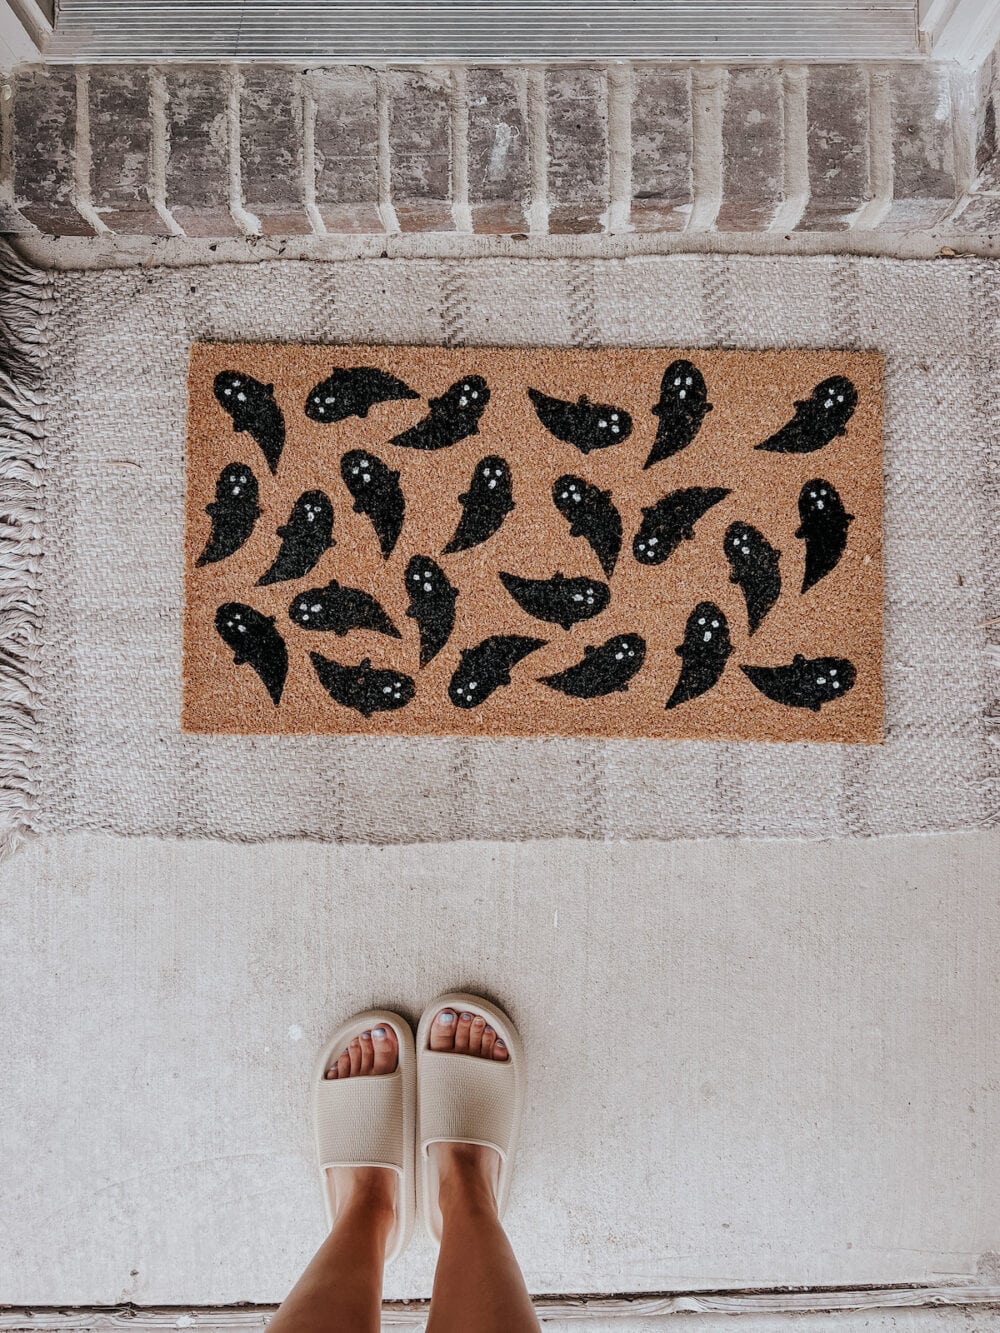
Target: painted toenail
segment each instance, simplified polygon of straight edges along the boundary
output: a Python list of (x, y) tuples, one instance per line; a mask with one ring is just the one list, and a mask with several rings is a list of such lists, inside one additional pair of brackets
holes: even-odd
[(362, 1039), (366, 1039), (371, 1040), (372, 1035), (371, 1031), (366, 1031), (361, 1034)]
[(437, 1021), (443, 1025), (449, 1025), (455, 1022), (455, 1017), (454, 1013), (448, 1012), (442, 1012), (438, 1017)]
[(384, 1039), (387, 1035), (387, 1030), (383, 1027), (377, 1027), (372, 1030), (372, 1036), (377, 1039)]
[(484, 1031), (484, 1035), (488, 1035), (492, 1036), (495, 1035), (493, 1027), (487, 1026)]
[(464, 1021), (472, 1021), (473, 1017), (472, 1013), (466, 1012), (461, 1013), (461, 1019)]
[(502, 1038), (498, 1038), (496, 1042), (496, 1046), (506, 1049), (505, 1044)]

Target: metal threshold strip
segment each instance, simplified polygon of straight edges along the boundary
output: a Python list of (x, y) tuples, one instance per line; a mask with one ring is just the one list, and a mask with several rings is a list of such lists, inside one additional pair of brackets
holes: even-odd
[(270, 60), (275, 62), (328, 63), (364, 61), (618, 59), (773, 59), (831, 60), (912, 58), (918, 56), (916, 0), (849, 1), (841, 5), (824, 0), (653, 0), (641, 3), (552, 0), (508, 0), (507, 4), (448, 0), (371, 0), (367, 4), (305, 0), (230, 0), (199, 4), (186, 0), (159, 0), (122, 5), (115, 0), (61, 0), (56, 30), (44, 54), (52, 61)]

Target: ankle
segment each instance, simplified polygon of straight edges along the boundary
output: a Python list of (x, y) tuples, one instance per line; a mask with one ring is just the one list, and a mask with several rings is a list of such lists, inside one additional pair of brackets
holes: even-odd
[(396, 1172), (383, 1168), (357, 1168), (336, 1171), (336, 1191), (338, 1199), (338, 1221), (348, 1214), (356, 1221), (362, 1217), (371, 1224), (384, 1224), (388, 1227), (394, 1219), (396, 1194)]
[(497, 1175), (498, 1160), (495, 1151), (475, 1144), (462, 1144), (448, 1143), (432, 1145), (431, 1151), (436, 1154), (439, 1180), (440, 1204), (443, 1213), (456, 1209), (467, 1212), (471, 1210), (484, 1210), (496, 1216), (495, 1182)]

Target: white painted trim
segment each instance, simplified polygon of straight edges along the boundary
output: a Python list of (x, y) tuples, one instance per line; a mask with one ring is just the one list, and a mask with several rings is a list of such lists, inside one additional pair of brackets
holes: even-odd
[[(967, 1286), (781, 1291), (745, 1293), (696, 1293), (607, 1297), (535, 1296), (534, 1307), (545, 1326), (586, 1322), (641, 1321), (644, 1329), (667, 1327), (678, 1330), (694, 1322), (685, 1316), (720, 1316), (750, 1319), (758, 1330), (760, 1316), (818, 1316), (817, 1329), (853, 1327), (842, 1316), (858, 1313), (857, 1330), (869, 1327), (874, 1312), (884, 1312), (892, 1325), (903, 1324), (899, 1312), (942, 1314), (951, 1309), (968, 1329), (968, 1316), (978, 1311), (983, 1318), (976, 1328), (1000, 1326), (1000, 1286)], [(9, 1333), (111, 1333), (118, 1329), (139, 1333), (170, 1329), (200, 1329), (207, 1333), (262, 1333), (277, 1307), (271, 1306), (139, 1308), (131, 1306), (116, 1307), (0, 1309), (0, 1332)], [(382, 1314), (382, 1329), (423, 1330), (429, 1307), (427, 1302), (385, 1302)]]
[(0, 0), (0, 69), (9, 70), (17, 63), (37, 61), (40, 53), (40, 44), (11, 0)]
[(987, 59), (1000, 39), (1000, 0), (931, 0), (919, 23), (921, 50), (935, 60), (949, 60), (971, 68), (977, 68)]
[(10, 0), (25, 25), (35, 38), (39, 45), (44, 45), (45, 37), (53, 32), (53, 26), (48, 16), (37, 0)]

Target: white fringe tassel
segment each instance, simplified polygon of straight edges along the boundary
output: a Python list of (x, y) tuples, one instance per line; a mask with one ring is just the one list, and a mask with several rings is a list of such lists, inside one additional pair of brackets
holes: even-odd
[(11, 853), (34, 828), (34, 811), (37, 795), (39, 744), (37, 714), (40, 666), (39, 609), (42, 546), (42, 485), (45, 399), (42, 386), (47, 360), (48, 331), (53, 299), (51, 277), (26, 265), (6, 243), (0, 240), (0, 859)]

